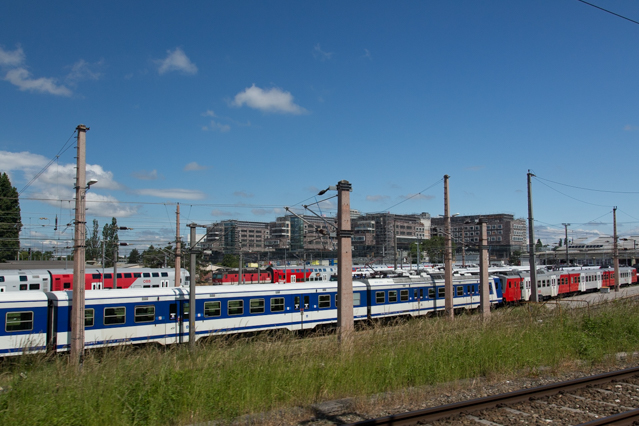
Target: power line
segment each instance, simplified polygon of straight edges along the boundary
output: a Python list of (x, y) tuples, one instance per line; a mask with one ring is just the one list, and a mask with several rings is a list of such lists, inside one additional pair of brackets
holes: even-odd
[(73, 145), (66, 146), (76, 133), (76, 129), (72, 134), (62, 147), (58, 153), (44, 166), (42, 170), (41, 170), (24, 186), (20, 192), (19, 190), (19, 195), (21, 194), (34, 182), (56, 161), (57, 161), (60, 156)]
[(588, 5), (595, 8), (603, 11), (631, 22), (637, 24), (639, 24), (639, 22), (619, 14), (606, 9), (588, 2), (583, 0), (576, 0), (578, 1)]
[(548, 182), (559, 185), (573, 188), (588, 191), (605, 193), (624, 194), (639, 194), (639, 191), (620, 191), (604, 190), (588, 188), (571, 185), (558, 182), (542, 178), (535, 176), (536, 179)]
[(609, 208), (613, 206), (601, 205), (584, 201), (571, 196), (564, 193), (550, 186), (543, 182), (538, 179), (540, 183), (558, 193), (566, 197), (585, 204), (601, 207), (604, 207)]

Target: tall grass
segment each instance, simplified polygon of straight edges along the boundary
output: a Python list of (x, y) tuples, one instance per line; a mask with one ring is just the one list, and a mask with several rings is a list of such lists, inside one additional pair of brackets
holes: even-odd
[(116, 348), (88, 353), (81, 373), (70, 367), (66, 356), (35, 356), (4, 360), (0, 366), (0, 424), (95, 425), (157, 425), (184, 424), (215, 419), (228, 419), (244, 414), (344, 397), (365, 395), (480, 376), (508, 375), (518, 371), (547, 367), (556, 368), (575, 359), (596, 363), (604, 360), (607, 354), (639, 350), (639, 310), (636, 302), (618, 302), (593, 311), (548, 311), (542, 307), (524, 307), (494, 311), (490, 321), (482, 322), (478, 315), (461, 315), (453, 323), (443, 318), (420, 318), (385, 326), (371, 326), (357, 332), (350, 348), (341, 350), (334, 333), (302, 339), (292, 333), (271, 333), (249, 338), (240, 336), (210, 339), (191, 354), (186, 347), (156, 348)]

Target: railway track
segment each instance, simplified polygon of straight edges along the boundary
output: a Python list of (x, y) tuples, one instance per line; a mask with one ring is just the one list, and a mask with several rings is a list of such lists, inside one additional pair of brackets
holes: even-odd
[(539, 387), (471, 400), (354, 423), (350, 426), (377, 426), (430, 425), (434, 426), (447, 425), (476, 425), (499, 426), (526, 424), (531, 425), (627, 425), (639, 424), (639, 367), (561, 382)]

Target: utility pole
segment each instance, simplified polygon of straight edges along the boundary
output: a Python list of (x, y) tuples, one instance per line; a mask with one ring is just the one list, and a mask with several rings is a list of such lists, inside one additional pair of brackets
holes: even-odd
[(243, 255), (241, 245), (240, 243), (239, 255), (238, 274), (238, 285), (241, 285), (243, 280)]
[[(117, 264), (119, 256), (119, 238), (115, 243), (114, 247), (113, 258), (113, 264), (114, 268), (113, 277), (113, 289), (117, 289)], [(118, 229), (116, 228), (114, 227), (114, 229)]]
[(490, 308), (489, 286), (488, 267), (488, 255), (487, 232), (487, 224), (485, 219), (481, 218), (479, 221), (481, 229), (480, 263), (480, 308), (482, 319), (486, 320), (491, 316)]
[(617, 208), (616, 205), (613, 209), (613, 225), (614, 231), (613, 239), (614, 237), (613, 250), (613, 258), (614, 272), (615, 292), (618, 292), (620, 287), (619, 270), (619, 263), (618, 242), (617, 229), (616, 216), (616, 212)]
[(535, 250), (534, 225), (533, 211), (531, 178), (535, 176), (529, 169), (527, 176), (528, 199), (529, 241), (529, 255), (530, 273), (532, 297), (532, 302), (539, 302), (539, 298), (536, 275)]
[(567, 228), (572, 224), (568, 223), (562, 223), (562, 224), (565, 228), (565, 238), (566, 258), (566, 266), (570, 265), (569, 264), (569, 248), (568, 237)]
[(175, 286), (178, 287), (182, 285), (180, 278), (181, 278), (181, 255), (180, 232), (180, 206), (177, 202), (176, 219), (176, 243), (175, 266)]
[(449, 200), (449, 175), (444, 175), (444, 219), (445, 223), (444, 227), (445, 245), (445, 256), (444, 260), (445, 274), (445, 310), (449, 319), (454, 319), (453, 289), (452, 252), (451, 223)]
[(347, 180), (343, 180), (337, 183), (338, 199), (338, 228), (337, 232), (338, 244), (338, 304), (337, 309), (339, 332), (339, 339), (340, 343), (350, 342), (354, 328), (353, 305), (352, 264), (351, 237), (352, 237), (350, 203), (350, 192), (352, 188), (351, 184)]
[(86, 131), (90, 129), (81, 123), (77, 128), (77, 163), (75, 193), (75, 220), (74, 249), (74, 272), (72, 298), (71, 327), (71, 363), (75, 365), (81, 365), (83, 361), (85, 334), (85, 244), (86, 220), (85, 216), (86, 172)]
[(195, 326), (196, 308), (195, 310), (196, 300), (196, 245), (196, 223), (192, 223), (188, 225), (190, 228), (190, 274), (189, 299), (189, 347), (191, 351), (194, 351), (196, 347), (195, 345), (196, 341), (195, 333), (196, 331)]
[(393, 221), (393, 228), (394, 248), (394, 270), (397, 270), (397, 249), (398, 251), (397, 244), (397, 229), (396, 218), (394, 218)]

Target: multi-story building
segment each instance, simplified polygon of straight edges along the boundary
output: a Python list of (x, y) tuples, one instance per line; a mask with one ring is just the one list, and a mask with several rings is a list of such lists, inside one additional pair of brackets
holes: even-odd
[(380, 258), (378, 259), (393, 258), (396, 249), (400, 254), (410, 250), (410, 245), (416, 242), (430, 238), (430, 225), (431, 219), (429, 213), (424, 213), (417, 215), (399, 215), (388, 213), (374, 213), (363, 215), (352, 221), (353, 237), (352, 241), (353, 247), (353, 255), (357, 257)]
[(209, 250), (219, 252), (230, 254), (235, 254), (241, 251), (246, 252), (263, 252), (267, 250), (266, 241), (269, 240), (269, 228), (268, 223), (231, 220), (225, 220), (207, 227), (207, 232), (205, 245)]
[[(481, 235), (480, 226), (478, 222), (480, 218), (487, 221), (487, 241), (491, 260), (508, 260), (515, 251), (524, 252), (527, 242), (526, 223), (524, 219), (516, 219), (510, 214), (490, 214), (488, 215), (480, 215), (458, 216), (451, 217), (451, 237), (456, 247), (456, 252), (461, 252), (463, 246), (467, 251), (478, 251)], [(431, 234), (435, 236), (444, 236), (444, 217), (432, 218), (431, 225)]]

